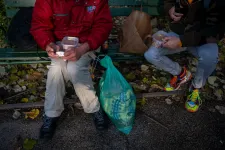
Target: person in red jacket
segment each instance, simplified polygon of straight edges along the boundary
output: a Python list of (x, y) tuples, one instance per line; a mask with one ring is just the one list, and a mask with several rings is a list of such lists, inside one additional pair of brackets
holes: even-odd
[[(98, 99), (95, 92), (88, 68), (91, 59), (90, 55), (107, 40), (108, 37), (112, 28), (112, 19), (107, 0), (36, 0), (36, 2), (33, 11), (32, 22), (30, 31), (38, 45), (47, 52), (52, 61), (48, 71), (47, 80), (44, 111), (45, 109), (45, 114), (43, 124), (40, 131), (40, 138), (52, 138), (53, 135), (56, 128), (56, 122), (64, 109), (63, 100), (65, 93), (65, 83), (70, 80), (73, 84), (76, 93), (81, 102), (82, 105), (85, 112), (94, 114), (94, 120), (97, 130), (105, 129), (107, 125), (106, 117), (100, 106)], [(64, 57), (61, 58), (54, 52), (59, 50), (60, 46), (55, 43), (62, 40), (65, 36), (75, 37), (79, 38), (80, 45), (79, 47), (67, 49), (64, 54)]]

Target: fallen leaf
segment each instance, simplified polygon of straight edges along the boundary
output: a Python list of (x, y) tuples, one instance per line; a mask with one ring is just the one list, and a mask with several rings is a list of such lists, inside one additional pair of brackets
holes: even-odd
[(0, 66), (0, 75), (5, 75), (6, 73), (6, 71), (4, 67)]
[(156, 84), (152, 84), (151, 87), (151, 88), (163, 90), (164, 88)]
[(148, 78), (144, 77), (142, 80), (142, 81), (144, 84), (148, 84), (149, 82)]
[(212, 112), (216, 112), (216, 109), (212, 108), (209, 108), (209, 111)]
[(219, 105), (215, 106), (215, 110), (216, 108), (221, 114), (225, 114), (225, 107), (223, 106), (217, 106)]
[(9, 80), (11, 83), (18, 80), (19, 78), (19, 77), (13, 74), (11, 74), (11, 77), (10, 75)]
[(146, 103), (146, 98), (144, 97), (141, 99), (137, 100), (137, 108), (139, 108), (143, 107)]
[(31, 81), (35, 80), (39, 80), (42, 79), (43, 75), (42, 73), (36, 71), (34, 72), (30, 73), (32, 74), (28, 74), (24, 77), (28, 80)]
[(30, 64), (31, 67), (35, 69), (37, 68), (37, 64)]
[(7, 86), (6, 85), (5, 83), (1, 82), (0, 83), (0, 88)]
[(0, 105), (4, 104), (3, 100), (0, 100)]
[(125, 78), (128, 80), (134, 80), (136, 78), (135, 74), (131, 73), (130, 73), (126, 75), (125, 74)]
[(165, 84), (167, 82), (167, 78), (163, 77), (161, 77), (159, 78), (162, 83)]
[(21, 115), (21, 113), (19, 111), (15, 110), (12, 116), (14, 119), (18, 119)]
[(38, 94), (37, 93), (37, 91), (38, 90), (35, 89), (31, 90), (31, 93), (34, 95)]
[(23, 145), (23, 149), (26, 150), (32, 150), (37, 142), (35, 141), (37, 140), (29, 139), (26, 138), (24, 141)]
[(219, 89), (217, 89), (214, 93), (215, 97), (216, 95), (218, 100), (222, 100), (223, 90)]
[(33, 109), (29, 112), (24, 112), (26, 120), (28, 118), (34, 119), (38, 116), (40, 112), (39, 109)]
[(113, 65), (117, 67), (121, 67), (120, 66), (118, 62), (113, 62)]
[(21, 87), (24, 92), (27, 88), (26, 87), (26, 86), (23, 86)]
[(28, 98), (22, 98), (21, 102), (26, 103), (29, 101)]
[(18, 85), (16, 85), (13, 87), (13, 91), (16, 93), (21, 92), (23, 89)]
[(144, 72), (148, 70), (149, 68), (149, 66), (143, 65), (141, 65), (141, 71), (145, 71)]
[(152, 79), (156, 81), (157, 79), (153, 76), (152, 75)]
[(11, 74), (16, 73), (17, 73), (18, 69), (16, 67), (12, 67), (10, 71), (10, 73), (13, 73)]
[(80, 102), (76, 102), (74, 105), (76, 108), (82, 110), (83, 108), (82, 104)]
[(211, 76), (208, 78), (208, 82), (210, 85), (214, 85), (214, 84), (217, 79), (217, 77), (215, 76)]
[(165, 98), (165, 102), (169, 105), (171, 105), (173, 103), (171, 99), (167, 98), (166, 100)]
[(139, 101), (142, 107), (143, 106), (146, 104), (146, 98), (144, 97)]

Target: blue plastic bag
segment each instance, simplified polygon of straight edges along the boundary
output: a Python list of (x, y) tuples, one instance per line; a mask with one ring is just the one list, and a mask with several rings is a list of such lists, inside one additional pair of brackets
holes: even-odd
[(100, 92), (99, 99), (102, 107), (112, 122), (114, 123), (118, 130), (126, 134), (129, 134), (132, 128), (134, 122), (136, 106), (136, 98), (134, 93), (133, 90), (129, 84), (113, 64), (111, 59), (109, 56), (105, 56), (100, 62), (101, 65), (107, 69), (104, 74), (101, 80), (100, 79), (99, 88)]

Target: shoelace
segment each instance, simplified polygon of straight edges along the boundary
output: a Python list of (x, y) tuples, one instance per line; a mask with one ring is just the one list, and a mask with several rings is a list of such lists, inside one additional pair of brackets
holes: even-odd
[(100, 122), (104, 122), (103, 113), (100, 111), (95, 113), (95, 118)]
[(200, 99), (199, 92), (198, 90), (194, 90), (191, 95), (191, 101), (196, 102), (198, 98), (199, 103), (199, 107), (202, 103), (202, 100)]
[(43, 123), (43, 128), (49, 128), (52, 122), (51, 118), (45, 117), (44, 124)]

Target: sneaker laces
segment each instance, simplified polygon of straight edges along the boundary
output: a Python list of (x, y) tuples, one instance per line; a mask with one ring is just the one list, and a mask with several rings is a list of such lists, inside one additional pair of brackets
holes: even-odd
[(43, 128), (49, 128), (51, 126), (52, 122), (52, 118), (48, 117), (45, 116), (44, 121)]
[(199, 91), (200, 90), (196, 89), (195, 90), (194, 89), (190, 95), (190, 100), (194, 102), (195, 104), (198, 99), (199, 107), (202, 103), (202, 101), (199, 95)]
[(101, 110), (99, 111), (95, 113), (94, 114), (96, 120), (97, 118), (98, 122), (104, 122), (104, 119), (102, 111)]

